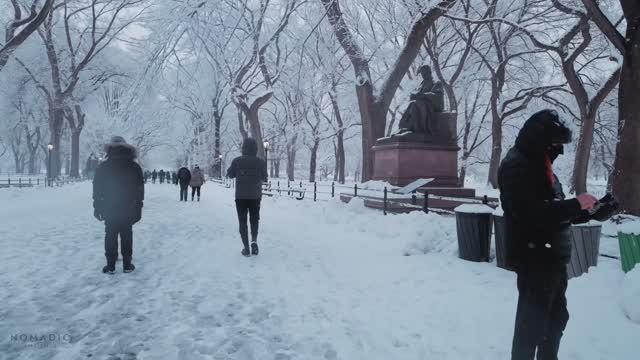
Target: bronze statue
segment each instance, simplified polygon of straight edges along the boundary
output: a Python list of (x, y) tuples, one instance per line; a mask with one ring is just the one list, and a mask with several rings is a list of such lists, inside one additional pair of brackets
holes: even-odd
[(411, 100), (399, 123), (399, 130), (394, 136), (404, 137), (405, 135), (427, 139), (436, 137), (439, 131), (433, 126), (434, 118), (434, 113), (444, 112), (444, 94), (441, 82), (434, 82), (429, 65), (424, 65), (419, 68), (419, 72), (423, 79), (419, 87), (410, 96)]

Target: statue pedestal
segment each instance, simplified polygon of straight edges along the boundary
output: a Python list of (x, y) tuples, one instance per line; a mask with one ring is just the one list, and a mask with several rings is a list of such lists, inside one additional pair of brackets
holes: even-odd
[(445, 145), (410, 142), (388, 138), (383, 141), (378, 141), (373, 148), (374, 156), (374, 168), (373, 179), (386, 181), (395, 186), (404, 186), (420, 178), (435, 178), (427, 187), (459, 187), (457, 170), (457, 153), (459, 149), (456, 145)]

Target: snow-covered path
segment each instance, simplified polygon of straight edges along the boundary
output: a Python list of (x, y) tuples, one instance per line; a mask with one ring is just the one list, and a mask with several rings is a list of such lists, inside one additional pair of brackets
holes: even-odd
[[(172, 185), (148, 185), (142, 222), (134, 227), (134, 273), (122, 274), (120, 262), (115, 276), (101, 274), (103, 263), (103, 225), (93, 219), (89, 182), (55, 189), (0, 190), (0, 359), (302, 359), (386, 359), (508, 359), (516, 301), (515, 276), (490, 264), (468, 263), (455, 258), (455, 230), (453, 220), (419, 214), (386, 217), (356, 205), (265, 198), (262, 205), (261, 256), (247, 259), (241, 256), (232, 191), (209, 182), (204, 188), (201, 203), (178, 203), (178, 190)], [(624, 278), (617, 262), (602, 259), (599, 267), (581, 278), (571, 280), (568, 293), (571, 318), (561, 349), (562, 359), (635, 359), (640, 326), (631, 322), (621, 310), (618, 297)], [(25, 340), (23, 335), (57, 335), (59, 339), (53, 342)]]

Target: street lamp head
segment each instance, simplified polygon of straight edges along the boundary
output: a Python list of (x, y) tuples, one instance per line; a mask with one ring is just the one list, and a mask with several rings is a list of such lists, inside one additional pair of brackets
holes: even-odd
[(264, 143), (264, 147), (267, 151), (268, 149), (269, 151), (270, 145), (268, 141), (265, 141)]
[(219, 155), (219, 159), (222, 159), (224, 157), (221, 155)]
[(53, 150), (54, 146), (52, 144), (48, 144), (47, 148), (48, 148), (49, 151)]

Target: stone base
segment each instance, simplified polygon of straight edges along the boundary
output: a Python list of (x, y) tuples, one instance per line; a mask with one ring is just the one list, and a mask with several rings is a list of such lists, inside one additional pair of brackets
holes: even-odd
[(435, 178), (428, 186), (431, 187), (459, 187), (457, 168), (457, 153), (460, 148), (456, 145), (444, 145), (408, 142), (404, 141), (391, 141), (386, 138), (384, 142), (379, 142), (373, 147), (374, 157), (374, 168), (373, 179), (386, 181), (395, 186), (404, 186), (420, 178)]

